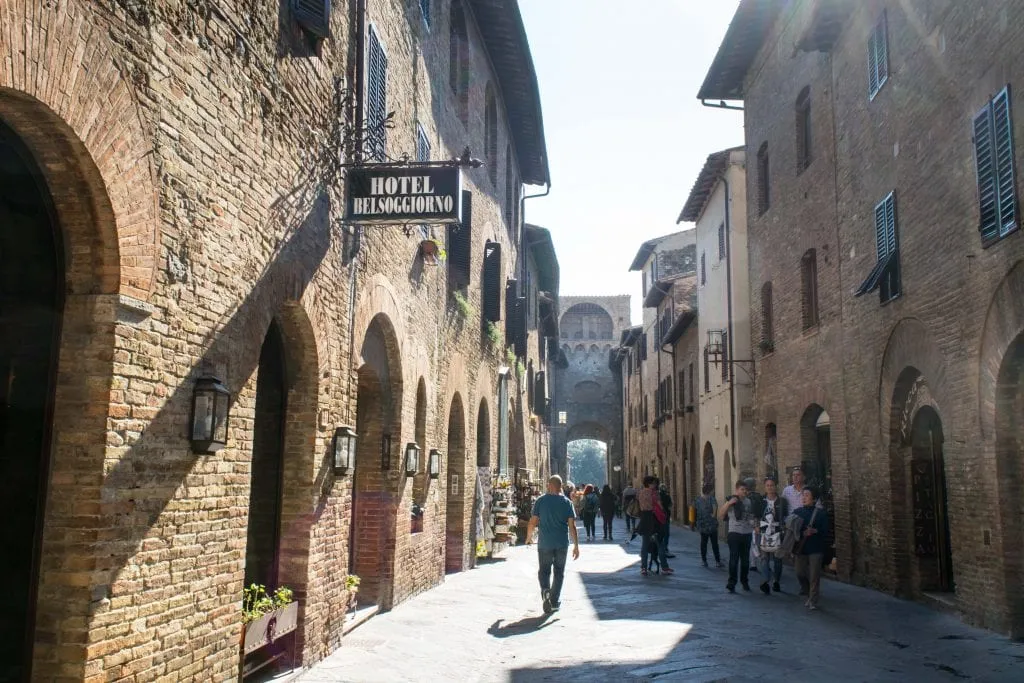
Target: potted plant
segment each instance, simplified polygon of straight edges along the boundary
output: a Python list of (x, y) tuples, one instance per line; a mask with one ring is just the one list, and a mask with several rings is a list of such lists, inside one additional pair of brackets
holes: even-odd
[(249, 654), (277, 640), (281, 637), (297, 629), (298, 603), (293, 599), (293, 591), (286, 587), (278, 587), (272, 594), (268, 594), (265, 586), (253, 583), (243, 591), (243, 654)]
[(484, 332), (487, 339), (493, 347), (498, 347), (501, 342), (501, 333), (497, 325), (489, 321), (486, 324)]
[(439, 242), (433, 239), (425, 239), (420, 242), (419, 250), (425, 264), (430, 265), (436, 265), (446, 258), (446, 252), (441, 246)]

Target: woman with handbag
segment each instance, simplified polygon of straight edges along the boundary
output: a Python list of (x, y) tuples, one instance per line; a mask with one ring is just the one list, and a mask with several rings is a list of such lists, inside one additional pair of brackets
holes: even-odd
[(816, 491), (810, 487), (805, 487), (802, 492), (803, 506), (793, 513), (804, 521), (802, 536), (797, 547), (794, 551), (796, 573), (801, 586), (801, 595), (809, 596), (804, 605), (811, 610), (817, 610), (820, 591), (820, 581), (822, 570), (822, 564), (829, 525), (826, 511), (816, 505), (818, 496)]

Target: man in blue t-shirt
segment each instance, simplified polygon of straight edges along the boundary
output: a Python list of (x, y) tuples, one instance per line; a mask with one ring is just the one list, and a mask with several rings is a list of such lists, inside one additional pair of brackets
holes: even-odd
[[(573, 559), (578, 559), (579, 555), (578, 537), (575, 522), (575, 511), (570, 500), (562, 494), (562, 478), (556, 474), (548, 479), (547, 494), (538, 498), (534, 505), (525, 540), (528, 545), (532, 543), (534, 530), (539, 527), (538, 555), (539, 561), (539, 580), (542, 592), (544, 614), (549, 614), (558, 609), (560, 604), (560, 593), (562, 587), (570, 535), (574, 544)], [(552, 566), (554, 570), (554, 581), (550, 581)]]

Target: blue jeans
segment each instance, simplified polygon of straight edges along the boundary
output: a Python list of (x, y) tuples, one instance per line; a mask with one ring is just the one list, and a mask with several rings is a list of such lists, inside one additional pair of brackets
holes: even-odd
[(781, 578), (783, 565), (781, 558), (776, 554), (762, 552), (758, 560), (758, 569), (763, 583), (767, 583), (771, 575), (775, 583), (779, 583)]
[[(553, 604), (558, 604), (563, 583), (568, 547), (547, 549), (538, 547), (539, 568), (538, 577), (542, 591), (550, 591), (550, 599)], [(551, 572), (553, 566), (554, 572), (554, 581), (551, 580)]]

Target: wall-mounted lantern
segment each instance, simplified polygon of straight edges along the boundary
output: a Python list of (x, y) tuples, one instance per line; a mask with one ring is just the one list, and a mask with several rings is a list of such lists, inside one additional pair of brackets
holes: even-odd
[(227, 425), (230, 397), (230, 392), (218, 378), (207, 375), (198, 378), (194, 388), (191, 421), (191, 435), (192, 451), (201, 454), (213, 454), (224, 448), (227, 442)]
[(391, 461), (391, 434), (384, 434), (381, 438), (381, 467), (382, 471), (386, 471), (390, 469)]
[(333, 470), (336, 475), (344, 475), (351, 468), (356, 446), (356, 432), (351, 428), (347, 426), (337, 427), (334, 434), (333, 449)]
[(430, 478), (435, 479), (439, 478), (440, 472), (440, 468), (441, 452), (437, 449), (430, 449), (429, 454), (428, 469)]
[(412, 477), (417, 473), (418, 467), (420, 448), (415, 442), (408, 442), (405, 448), (405, 472), (407, 477)]

